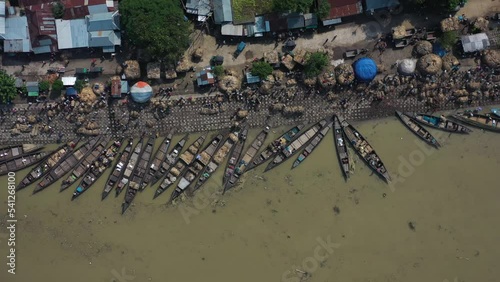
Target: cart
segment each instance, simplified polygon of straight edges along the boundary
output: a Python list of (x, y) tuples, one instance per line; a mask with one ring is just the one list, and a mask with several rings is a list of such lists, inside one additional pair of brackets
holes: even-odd
[(65, 67), (52, 67), (47, 70), (48, 73), (59, 73), (64, 74), (66, 70), (65, 71)]
[(432, 42), (433, 42), (437, 39), (436, 34), (436, 32), (434, 31), (430, 31), (426, 32), (425, 36), (425, 40)]
[(394, 42), (395, 48), (403, 48), (409, 45), (411, 41), (411, 39), (407, 38), (403, 38), (405, 39), (395, 40)]

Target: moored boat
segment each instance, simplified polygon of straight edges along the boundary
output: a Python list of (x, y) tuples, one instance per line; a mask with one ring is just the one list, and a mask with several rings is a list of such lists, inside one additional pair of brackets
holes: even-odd
[(130, 138), (127, 145), (118, 158), (119, 160), (114, 167), (113, 172), (109, 175), (102, 193), (102, 200), (104, 200), (120, 180), (125, 170), (124, 168), (128, 162), (132, 154), (133, 140), (134, 139)]
[(341, 123), (344, 133), (346, 137), (357, 153), (366, 163), (370, 168), (386, 181), (390, 181), (390, 177), (388, 172), (385, 166), (379, 156), (365, 138), (351, 125), (344, 119)]
[(500, 128), (499, 121), (500, 123), (500, 118), (493, 117), (489, 114), (485, 114), (485, 115), (467, 111), (465, 112), (456, 114), (451, 116), (453, 118), (457, 120), (482, 129), (496, 132), (500, 132)]
[(15, 172), (21, 170), (37, 163), (45, 159), (51, 152), (41, 151), (39, 152), (29, 153), (9, 160), (4, 162), (0, 164), (0, 175), (5, 175), (11, 172)]
[(98, 143), (102, 137), (97, 137), (89, 140), (76, 150), (70, 154), (61, 162), (52, 169), (42, 179), (38, 184), (33, 193), (36, 193), (41, 191), (60, 179), (67, 173), (78, 165), (92, 150)]
[(17, 191), (24, 188), (35, 182), (39, 179), (46, 175), (50, 170), (61, 162), (70, 154), (79, 142), (81, 138), (78, 138), (72, 141), (71, 141), (66, 144), (61, 146), (53, 152), (50, 156), (45, 159), (38, 165), (34, 168), (22, 179), (20, 183), (17, 187)]
[(419, 114), (412, 116), (413, 119), (421, 124), (429, 126), (433, 128), (453, 133), (469, 134), (472, 130), (458, 123), (451, 120), (447, 119), (443, 116), (439, 117), (425, 114)]
[(294, 162), (292, 166), (292, 169), (300, 165), (314, 150), (322, 141), (332, 127), (333, 123), (331, 122), (324, 127), (316, 135), (310, 142), (297, 158)]
[(350, 166), (349, 155), (345, 139), (343, 133), (342, 126), (338, 116), (334, 115), (334, 131), (333, 129), (334, 142), (340, 167), (341, 167), (345, 179), (348, 179), (350, 175)]
[(252, 169), (262, 164), (274, 156), (291, 142), (301, 130), (305, 125), (299, 125), (292, 128), (287, 131), (282, 135), (269, 144), (264, 151), (259, 154), (246, 168), (247, 171)]
[[(164, 160), (154, 172), (154, 174), (151, 181), (150, 182), (152, 187), (155, 184), (165, 176), (169, 170), (171, 166), (175, 164), (179, 158), (180, 154), (188, 139), (188, 135), (185, 135), (174, 147)], [(150, 172), (151, 174), (151, 169)]]
[(106, 144), (108, 143), (108, 139), (104, 139), (83, 159), (71, 173), (66, 180), (63, 181), (61, 185), (60, 191), (63, 191), (74, 183), (83, 175), (90, 169), (91, 164), (95, 162), (105, 148)]
[(229, 178), (227, 182), (224, 187), (224, 193), (231, 188), (235, 186), (240, 176), (245, 172), (248, 165), (252, 163), (260, 149), (263, 145), (268, 135), (270, 127), (265, 127), (257, 136), (252, 142), (251, 146), (245, 152), (237, 163), (235, 167), (234, 172)]
[(242, 130), (238, 137), (240, 139), (232, 149), (230, 153), (230, 157), (226, 165), (225, 171), (223, 177), (223, 181), (222, 183), (225, 188), (226, 184), (233, 175), (235, 173), (235, 169), (241, 157), (245, 143), (247, 138), (248, 130), (248, 126), (245, 126)]
[[(155, 192), (153, 199), (157, 197), (167, 190), (169, 187), (177, 181), (178, 177), (184, 174), (190, 164), (192, 164), (205, 140), (206, 135), (202, 135), (190, 145), (186, 151), (181, 154), (170, 168), (167, 174), (160, 185)], [(168, 160), (170, 156), (166, 158)]]
[(421, 125), (415, 121), (408, 115), (399, 111), (395, 111), (396, 115), (405, 126), (413, 133), (418, 137), (429, 145), (434, 147), (437, 148), (440, 146), (439, 142), (435, 139), (429, 131), (428, 131)]
[(45, 145), (25, 144), (21, 144), (23, 145), (17, 145), (5, 147), (0, 149), (0, 163), (2, 163), (15, 158), (25, 155), (29, 153), (35, 152), (42, 149)]
[(309, 128), (301, 134), (291, 142), (282, 148), (276, 155), (273, 160), (269, 163), (264, 172), (268, 171), (274, 168), (283, 163), (297, 153), (309, 143), (316, 135), (328, 122), (325, 120), (321, 120)]
[(218, 149), (221, 145), (224, 139), (229, 137), (223, 137), (227, 134), (219, 134), (213, 139), (211, 141), (205, 148), (194, 160), (182, 176), (176, 188), (171, 195), (170, 201), (174, 200), (188, 188), (197, 178), (200, 174), (210, 162), (213, 156)]
[(143, 136), (136, 145), (131, 154), (131, 156), (126, 165), (124, 168), (124, 172), (120, 180), (117, 184), (115, 192), (115, 196), (117, 197), (121, 192), (124, 188), (126, 188), (129, 183), (130, 179), (143, 151), (143, 146), (144, 140)]
[(91, 187), (104, 173), (112, 164), (115, 158), (118, 154), (122, 144), (121, 140), (116, 140), (103, 152), (93, 164), (91, 164), (90, 168), (84, 176), (83, 174), (82, 180), (73, 193), (71, 200), (73, 200), (79, 196)]
[(157, 150), (152, 158), (151, 162), (147, 168), (147, 172), (142, 181), (143, 181), (143, 186), (146, 187), (153, 180), (156, 173), (159, 169), (165, 160), (168, 154), (168, 150), (170, 146), (172, 137), (172, 134), (168, 134), (163, 140), (160, 146)]
[(154, 138), (150, 137), (147, 142), (146, 146), (140, 155), (139, 160), (133, 172), (128, 185), (124, 200), (122, 204), (122, 215), (126, 211), (132, 202), (136, 195), (138, 191), (144, 189), (143, 182), (144, 176), (146, 175), (148, 166), (154, 149)]

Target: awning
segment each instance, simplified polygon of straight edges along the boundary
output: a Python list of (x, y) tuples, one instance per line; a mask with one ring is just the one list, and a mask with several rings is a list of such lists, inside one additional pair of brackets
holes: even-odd
[(61, 79), (62, 81), (64, 86), (74, 86), (76, 82), (77, 77), (62, 77)]
[(28, 92), (28, 97), (38, 97), (39, 95), (39, 93), (37, 92)]
[(111, 53), (115, 52), (115, 46), (109, 46), (105, 47), (102, 47), (103, 53)]

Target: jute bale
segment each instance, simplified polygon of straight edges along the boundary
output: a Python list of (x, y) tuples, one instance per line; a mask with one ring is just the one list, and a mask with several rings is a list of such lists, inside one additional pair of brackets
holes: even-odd
[(273, 50), (274, 51), (266, 52), (264, 54), (264, 60), (270, 64), (274, 65), (279, 63), (279, 56), (277, 51)]
[(91, 104), (98, 99), (94, 92), (92, 88), (88, 87), (85, 87), (85, 89), (84, 87), (79, 95), (79, 100), (84, 103)]
[(500, 52), (497, 50), (491, 49), (483, 51), (482, 60), (484, 64), (491, 68), (499, 68), (500, 66)]
[(240, 118), (246, 118), (248, 115), (248, 111), (246, 110), (239, 110), (237, 113), (237, 117)]
[(196, 49), (193, 54), (193, 58), (197, 60), (199, 60), (203, 57), (204, 53), (204, 49), (200, 47)]
[(269, 94), (271, 91), (274, 85), (272, 82), (268, 81), (263, 81), (259, 89), (259, 92), (262, 94)]
[(293, 57), (293, 60), (297, 63), (302, 65), (306, 62), (308, 58), (308, 54), (309, 54), (306, 50), (300, 49), (296, 51)]
[(392, 28), (392, 37), (395, 39), (401, 39), (405, 37), (406, 35), (406, 27), (402, 25)]
[(177, 177), (178, 176), (180, 175), (180, 172), (177, 168), (173, 167), (170, 171), (171, 174)]
[(303, 76), (303, 83), (308, 86), (311, 87), (315, 86), (317, 82), (317, 77), (313, 77), (309, 78), (304, 75)]
[(176, 70), (178, 72), (186, 72), (190, 70), (192, 66), (190, 62), (186, 57), (182, 57), (177, 63)]
[(281, 103), (275, 103), (270, 106), (270, 110), (274, 112), (281, 111), (285, 108), (285, 104)]
[(443, 69), (449, 71), (460, 64), (459, 60), (453, 55), (450, 53), (449, 53), (442, 57), (443, 65)]
[(273, 75), (276, 81), (280, 81), (284, 79), (285, 78), (285, 74), (281, 71), (279, 70), (275, 70), (277, 71), (273, 71)]
[(294, 60), (294, 58), (288, 54), (282, 58), (282, 63), (288, 70), (292, 70), (295, 67), (296, 63)]
[(336, 79), (334, 70), (332, 69), (328, 69), (318, 76), (318, 84), (322, 87), (326, 89), (328, 89), (334, 87), (336, 83)]
[(132, 80), (139, 79), (141, 74), (140, 71), (140, 66), (138, 61), (134, 60), (126, 60), (124, 64), (124, 73), (126, 77), (128, 80)]
[(223, 91), (228, 92), (232, 92), (241, 88), (241, 80), (236, 77), (237, 76), (230, 75), (226, 75), (219, 80), (219, 88)]
[(218, 110), (217, 109), (203, 108), (200, 110), (200, 114), (205, 115), (213, 115), (218, 113)]
[(239, 140), (237, 135), (233, 133), (232, 132), (229, 136), (229, 137), (233, 142), (237, 142)]
[(443, 19), (440, 23), (441, 30), (444, 32), (451, 31), (455, 31), (460, 29), (460, 23), (457, 17), (450, 17), (449, 18)]
[(432, 75), (437, 73), (441, 70), (442, 66), (442, 59), (437, 55), (433, 54), (429, 54), (422, 57), (418, 60), (417, 65), (418, 68), (422, 73)]
[(152, 62), (147, 64), (147, 75), (148, 79), (160, 79), (161, 75), (161, 64), (157, 62)]
[(353, 68), (350, 64), (346, 64), (345, 63), (338, 65), (335, 69), (335, 75), (337, 79), (337, 82), (342, 85), (346, 85), (350, 84), (354, 81), (355, 77)]
[(289, 79), (288, 81), (287, 79), (286, 85), (289, 86), (293, 86), (297, 84), (297, 81), (294, 79)]
[(433, 50), (433, 46), (432, 45), (429, 41), (424, 40), (420, 40), (422, 41), (417, 42), (414, 47), (414, 53), (418, 56), (423, 56), (429, 54), (431, 54)]
[(173, 79), (177, 78), (177, 72), (173, 69), (167, 69), (165, 72), (165, 78), (168, 79)]
[(489, 30), (489, 21), (482, 17), (479, 17), (474, 21), (473, 26), (474, 28), (484, 32)]

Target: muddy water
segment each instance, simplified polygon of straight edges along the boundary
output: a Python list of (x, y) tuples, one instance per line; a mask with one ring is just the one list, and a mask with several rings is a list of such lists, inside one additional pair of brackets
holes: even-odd
[[(468, 136), (441, 134), (442, 149), (435, 150), (423, 145), (394, 118), (354, 124), (376, 148), (395, 180), (391, 187), (380, 180), (355, 156), (354, 176), (346, 183), (342, 178), (335, 155), (331, 133), (303, 164), (291, 171), (292, 160), (264, 174), (262, 166), (246, 175), (241, 186), (221, 196), (218, 192), (222, 168), (196, 196), (170, 206), (164, 206), (171, 191), (152, 201), (153, 191), (150, 187), (136, 197), (135, 204), (121, 217), (120, 210), (123, 194), (118, 199), (111, 195), (102, 202), (99, 197), (106, 177), (75, 201), (69, 201), (74, 186), (59, 194), (59, 183), (32, 197), (30, 187), (17, 193), (16, 276), (6, 273), (7, 234), (4, 226), (1, 231), (2, 264), (0, 281), (118, 281), (301, 281), (361, 281), (498, 281), (500, 273), (497, 260), (500, 254), (498, 217), (500, 213), (498, 175), (500, 164), (500, 134), (478, 131)], [(6, 178), (2, 177), (2, 187), (2, 199), (6, 199)], [(24, 171), (17, 174), (17, 182), (28, 172)], [(253, 131), (250, 139), (259, 132)]]

